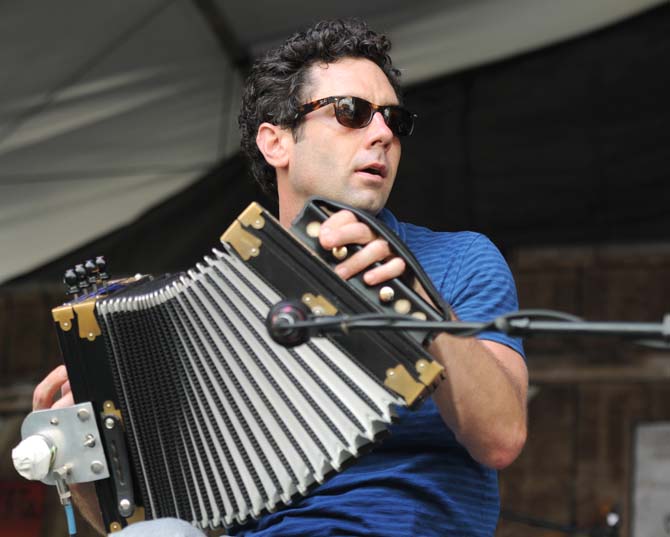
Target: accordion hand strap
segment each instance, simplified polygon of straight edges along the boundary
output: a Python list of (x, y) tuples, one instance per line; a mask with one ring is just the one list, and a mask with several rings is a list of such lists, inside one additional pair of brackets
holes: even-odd
[(323, 213), (324, 219), (330, 215), (323, 210), (331, 212), (342, 210), (347, 210), (351, 212), (362, 222), (369, 226), (375, 234), (387, 241), (392, 251), (405, 260), (409, 273), (406, 269), (405, 275), (415, 278), (438, 309), (444, 319), (451, 320), (455, 318), (449, 305), (444, 299), (413, 254), (394, 232), (379, 220), (360, 210), (343, 203), (317, 197), (311, 197), (308, 201), (304, 211), (309, 207), (319, 210)]

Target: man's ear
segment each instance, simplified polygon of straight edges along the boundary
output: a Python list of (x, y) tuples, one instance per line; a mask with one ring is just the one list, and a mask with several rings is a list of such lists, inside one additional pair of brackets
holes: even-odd
[(293, 141), (291, 131), (264, 121), (259, 127), (256, 139), (257, 146), (264, 157), (268, 164), (276, 169), (285, 168), (289, 162), (290, 146)]

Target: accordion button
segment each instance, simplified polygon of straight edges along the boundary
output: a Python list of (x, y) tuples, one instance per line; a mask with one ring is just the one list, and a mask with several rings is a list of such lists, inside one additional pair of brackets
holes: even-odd
[(332, 249), (332, 254), (336, 259), (341, 260), (345, 259), (346, 258), (348, 254), (348, 250), (346, 246), (341, 246), (343, 247), (336, 247)]
[(382, 302), (389, 302), (393, 300), (395, 293), (392, 287), (388, 286), (384, 286), (380, 288), (379, 293), (379, 297)]
[(306, 227), (306, 232), (309, 237), (316, 238), (319, 236), (321, 224), (317, 221), (311, 221), (313, 222), (308, 223)]
[(395, 302), (393, 306), (396, 313), (401, 314), (408, 314), (411, 308), (411, 304), (409, 300), (405, 299), (400, 299)]
[(416, 319), (424, 321), (427, 320), (427, 316), (424, 312), (420, 311), (416, 311), (411, 314), (415, 319)]

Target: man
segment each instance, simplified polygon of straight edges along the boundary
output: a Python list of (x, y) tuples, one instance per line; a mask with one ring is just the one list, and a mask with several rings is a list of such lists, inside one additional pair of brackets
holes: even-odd
[[(401, 136), (411, 133), (413, 118), (401, 105), (397, 71), (391, 65), (389, 40), (356, 21), (326, 21), (295, 35), (256, 63), (247, 81), (240, 120), (243, 148), (250, 158), (255, 178), (267, 189), (277, 189), (281, 225), (288, 227), (309, 196), (317, 195), (345, 202), (380, 218), (408, 244), (460, 319), (470, 321), (484, 321), (517, 308), (515, 286), (503, 258), (487, 239), (475, 233), (439, 233), (400, 222), (384, 207), (396, 177), (401, 153)], [(496, 469), (505, 467), (517, 457), (525, 441), (527, 372), (519, 341), (500, 334), (486, 333), (474, 338), (456, 338), (441, 333), (428, 350), (445, 367), (446, 379), (418, 412), (403, 414), (389, 441), (291, 506), (268, 515), (238, 534), (268, 537), (351, 535), (406, 536), (493, 535), (499, 510)], [(322, 224), (319, 240), (325, 249), (356, 243), (365, 246), (335, 268), (344, 280), (364, 270), (364, 280), (371, 285), (402, 275), (406, 264), (349, 211), (339, 211)], [(65, 376), (55, 371), (35, 390), (35, 408), (47, 407)]]

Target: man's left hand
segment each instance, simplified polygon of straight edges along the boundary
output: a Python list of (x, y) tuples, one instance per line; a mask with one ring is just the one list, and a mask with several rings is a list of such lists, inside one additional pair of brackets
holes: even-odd
[(352, 212), (346, 210), (342, 210), (333, 214), (322, 224), (319, 237), (320, 245), (327, 250), (353, 244), (360, 244), (364, 247), (349, 257), (335, 267), (335, 272), (345, 280), (363, 271), (378, 261), (381, 265), (366, 271), (362, 279), (369, 285), (375, 285), (402, 275), (406, 267), (405, 261), (392, 252), (387, 241), (376, 236), (370, 228), (364, 223), (360, 222)]

